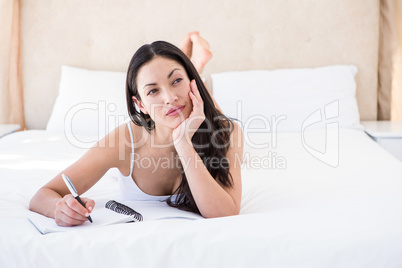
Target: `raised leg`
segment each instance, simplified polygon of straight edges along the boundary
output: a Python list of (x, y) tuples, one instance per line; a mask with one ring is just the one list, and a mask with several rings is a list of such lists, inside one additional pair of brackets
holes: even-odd
[(193, 32), (189, 32), (191, 33), (187, 33), (185, 37), (183, 39), (181, 43), (179, 48), (184, 52), (189, 59), (191, 59), (192, 53), (192, 42), (190, 38), (191, 34), (195, 33)]
[(212, 54), (210, 50), (210, 46), (208, 42), (203, 38), (200, 36), (198, 32), (195, 32), (190, 35), (190, 39), (192, 42), (192, 51), (191, 60), (198, 72), (201, 74), (205, 66), (209, 61), (212, 57)]
[[(182, 41), (180, 45), (180, 48), (192, 62), (199, 74), (201, 74), (205, 66), (212, 57), (212, 54), (210, 50), (210, 45), (205, 39), (200, 36), (198, 31), (194, 31), (187, 34)], [(220, 112), (222, 112), (220, 108), (215, 101), (211, 93), (211, 96), (216, 107)]]
[(212, 54), (210, 50), (210, 45), (205, 39), (201, 37), (198, 31), (194, 31), (187, 34), (183, 39), (180, 45), (180, 48), (193, 63), (197, 71), (201, 74), (205, 66), (212, 57)]

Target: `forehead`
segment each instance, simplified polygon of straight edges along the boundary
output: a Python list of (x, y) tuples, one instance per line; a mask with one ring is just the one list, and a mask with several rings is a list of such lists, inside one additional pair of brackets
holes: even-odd
[(178, 69), (184, 71), (183, 66), (174, 60), (162, 57), (156, 57), (150, 61), (142, 66), (139, 71), (137, 77), (137, 81), (138, 85), (143, 84), (157, 82), (156, 80), (164, 78), (167, 79), (167, 75), (174, 69)]

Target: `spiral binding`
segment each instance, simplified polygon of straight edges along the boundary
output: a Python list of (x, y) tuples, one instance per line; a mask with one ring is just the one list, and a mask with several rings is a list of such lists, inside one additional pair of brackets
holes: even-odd
[(121, 214), (133, 216), (136, 221), (141, 221), (143, 220), (143, 216), (139, 213), (131, 208), (125, 205), (113, 200), (109, 200), (105, 205), (105, 207), (111, 210)]

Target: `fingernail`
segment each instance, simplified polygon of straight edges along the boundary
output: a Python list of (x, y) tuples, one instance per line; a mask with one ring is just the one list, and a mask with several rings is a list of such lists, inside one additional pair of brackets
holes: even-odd
[(88, 209), (89, 211), (93, 211), (91, 210), (94, 208), (90, 207)]
[(89, 213), (85, 213), (85, 217), (88, 217), (89, 215)]

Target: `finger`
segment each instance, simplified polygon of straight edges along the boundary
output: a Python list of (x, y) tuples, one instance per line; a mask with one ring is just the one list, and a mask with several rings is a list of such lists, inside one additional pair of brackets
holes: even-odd
[(87, 216), (86, 215), (86, 214), (90, 215), (89, 214), (86, 208), (84, 208), (72, 195), (70, 196), (65, 198), (64, 201), (61, 206), (60, 211), (62, 212), (69, 217), (79, 220), (85, 220)]
[(190, 92), (190, 97), (193, 102), (193, 106), (194, 106), (196, 110), (199, 110), (203, 112), (204, 108), (203, 102), (204, 103), (201, 97), (200, 96), (198, 97), (192, 92)]
[(193, 94), (194, 98), (192, 100), (196, 107), (197, 105), (197, 109), (199, 109), (203, 114), (204, 108), (204, 103), (197, 86), (196, 85), (195, 80), (194, 82), (195, 88), (196, 89), (191, 92)]
[[(86, 220), (87, 222), (87, 218), (78, 219), (70, 216), (66, 214), (61, 211), (58, 211), (56, 214), (55, 218), (56, 224), (60, 225), (61, 226), (74, 226), (83, 224)], [(77, 215), (79, 215), (78, 213)]]
[(55, 220), (58, 225), (64, 226), (68, 226), (77, 225), (81, 224), (87, 220), (88, 219), (70, 208), (67, 204), (66, 202), (66, 198), (63, 198), (56, 203), (55, 218)]
[(70, 196), (66, 197), (66, 203), (68, 206), (70, 208), (75, 212), (85, 217), (88, 217), (89, 215), (89, 213), (86, 207), (82, 206), (78, 201), (79, 200), (75, 199), (72, 195), (68, 195)]
[(199, 99), (195, 96), (193, 92), (189, 92), (190, 99), (192, 100), (193, 106), (193, 111), (196, 111), (194, 112), (199, 113), (199, 111), (202, 111), (202, 107), (203, 108), (201, 104), (200, 103)]
[(194, 79), (190, 82), (190, 91), (194, 93), (194, 95), (197, 90), (198, 92), (198, 88), (196, 83)]
[(95, 201), (91, 199), (84, 197), (81, 198), (81, 199), (85, 205), (85, 206), (87, 209), (89, 213), (91, 213), (95, 205)]
[(195, 80), (193, 79), (191, 83), (192, 84), (191, 89), (192, 87), (192, 91), (197, 98), (199, 98), (199, 100), (202, 100), (198, 87)]
[(191, 91), (190, 90), (189, 95), (193, 102), (196, 101), (198, 102), (198, 100), (194, 93)]
[(190, 84), (192, 84), (190, 92), (190, 94), (189, 94), (192, 101), (197, 103), (197, 105), (201, 105), (203, 102), (202, 98), (201, 97), (198, 89), (196, 85), (195, 80), (192, 81), (195, 81)]

